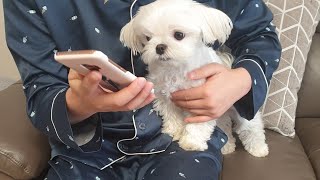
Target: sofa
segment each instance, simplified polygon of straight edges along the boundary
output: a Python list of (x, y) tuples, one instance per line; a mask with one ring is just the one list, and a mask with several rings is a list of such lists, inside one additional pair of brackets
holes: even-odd
[[(223, 166), (223, 170), (221, 174), (221, 180), (314, 180), (320, 179), (320, 97), (318, 94), (320, 90), (320, 26), (318, 26), (317, 32), (314, 36), (310, 52), (308, 58), (305, 72), (301, 88), (298, 95), (299, 98), (296, 116), (296, 136), (293, 138), (286, 137), (270, 130), (266, 130), (267, 143), (269, 144), (270, 152), (269, 156), (265, 158), (256, 158), (248, 154), (243, 148), (240, 142), (237, 142), (237, 148), (235, 153), (224, 156)], [(46, 137), (33, 127), (26, 113), (26, 101), (23, 93), (21, 81), (17, 81), (5, 89), (0, 91), (0, 180), (27, 179), (42, 179), (48, 166), (47, 163), (50, 157), (50, 148)], [(0, 52), (2, 53), (5, 47), (1, 46)], [(16, 69), (11, 70), (16, 72)]]

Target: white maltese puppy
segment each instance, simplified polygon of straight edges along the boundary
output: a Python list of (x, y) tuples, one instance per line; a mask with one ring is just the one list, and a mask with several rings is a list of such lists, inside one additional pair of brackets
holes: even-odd
[(173, 140), (178, 140), (180, 147), (186, 150), (205, 151), (208, 147), (207, 143), (217, 124), (227, 135), (229, 140), (221, 151), (225, 154), (235, 151), (235, 139), (232, 135), (232, 123), (231, 119), (235, 121), (235, 130), (247, 151), (253, 155), (258, 157), (262, 157), (268, 155), (268, 147), (265, 141), (264, 126), (259, 112), (254, 119), (249, 121), (241, 117), (233, 107), (218, 120), (214, 119), (210, 121), (201, 123), (184, 123), (183, 118), (192, 115), (178, 107), (170, 100), (170, 94), (178, 90), (201, 86), (206, 80), (190, 80), (186, 77), (187, 73), (195, 69), (210, 63), (218, 63), (231, 67), (232, 60), (231, 56), (214, 51), (209, 45), (217, 41), (222, 44), (226, 41), (232, 29), (232, 23), (228, 16), (221, 11), (216, 9), (207, 7), (201, 4), (191, 0), (159, 0), (140, 8), (137, 14), (121, 31), (120, 39), (123, 44), (131, 49), (135, 54), (139, 53), (142, 54), (142, 59), (148, 66), (149, 75), (148, 80), (154, 83), (155, 94), (157, 98), (154, 103), (154, 109), (163, 117), (163, 125), (162, 132), (168, 134), (173, 137)]

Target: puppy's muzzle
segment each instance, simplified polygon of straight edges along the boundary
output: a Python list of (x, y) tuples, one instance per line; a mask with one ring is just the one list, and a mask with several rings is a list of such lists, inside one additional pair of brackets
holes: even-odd
[(166, 49), (167, 49), (167, 45), (163, 44), (158, 44), (156, 47), (156, 53), (160, 55), (163, 55)]

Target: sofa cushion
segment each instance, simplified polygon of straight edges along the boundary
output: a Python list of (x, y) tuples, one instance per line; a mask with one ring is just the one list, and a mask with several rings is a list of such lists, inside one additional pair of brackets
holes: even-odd
[(26, 114), (25, 99), (21, 84), (15, 84), (0, 92), (0, 168), (0, 172), (7, 174), (15, 179), (30, 179), (38, 176), (43, 170), (47, 166), (47, 162), (50, 157), (50, 150), (47, 138), (34, 128), (30, 122)]
[(304, 77), (301, 88), (298, 94), (299, 99), (298, 104), (297, 113), (297, 117), (320, 117), (320, 113), (319, 109), (320, 105), (320, 98), (319, 94), (320, 90), (320, 62), (320, 33), (316, 33), (313, 39), (311, 49), (308, 56), (308, 60), (306, 66)]
[(320, 179), (320, 142), (319, 137), (320, 139), (320, 118), (297, 118), (296, 123), (296, 129), (297, 133), (301, 140), (303, 146), (304, 146), (306, 153), (309, 158), (311, 163), (312, 163), (315, 173), (318, 179)]
[(10, 177), (7, 175), (0, 172), (0, 180), (15, 180), (11, 177)]
[(274, 130), (286, 136), (293, 137), (295, 134), (294, 125), (297, 102), (297, 93), (300, 87), (301, 81), (303, 77), (307, 57), (313, 36), (320, 17), (320, 13), (318, 10), (320, 6), (320, 0), (311, 0), (307, 1), (299, 0), (264, 0), (275, 16), (273, 23), (276, 25), (282, 47), (282, 55), (279, 66), (271, 81), (269, 91), (267, 95), (266, 102), (262, 109), (262, 114), (265, 121), (265, 126), (270, 129)]
[(302, 146), (298, 137), (292, 138), (285, 137), (279, 134), (272, 131), (266, 130), (266, 136), (268, 145), (269, 143), (270, 154), (265, 158), (257, 158), (252, 156), (245, 151), (238, 141), (238, 143), (236, 152), (229, 154), (224, 157), (222, 176), (221, 180), (316, 180), (315, 174)]

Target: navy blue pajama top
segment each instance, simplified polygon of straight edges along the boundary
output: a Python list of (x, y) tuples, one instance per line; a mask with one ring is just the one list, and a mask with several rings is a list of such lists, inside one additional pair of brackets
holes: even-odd
[[(27, 112), (33, 124), (50, 138), (50, 142), (52, 149), (52, 157), (59, 155), (66, 155), (98, 168), (103, 168), (120, 159), (125, 155), (136, 154), (150, 154), (162, 152), (171, 144), (171, 137), (161, 133), (161, 118), (153, 110), (151, 104), (134, 112), (98, 113), (78, 124), (74, 125), (69, 124), (65, 95), (68, 85), (67, 75), (68, 69), (54, 60), (54, 54), (58, 51), (91, 49), (100, 50), (127, 70), (132, 70), (130, 62), (130, 51), (121, 44), (119, 40), (120, 29), (130, 20), (130, 7), (133, 0), (4, 0), (5, 26), (7, 43), (19, 70), (23, 83), (23, 87), (27, 100)], [(197, 1), (221, 10), (229, 16), (234, 24), (234, 28), (230, 37), (226, 43), (235, 57), (233, 68), (242, 67), (248, 70), (252, 78), (252, 87), (250, 92), (236, 103), (235, 106), (240, 115), (251, 120), (264, 102), (271, 77), (279, 63), (281, 50), (280, 44), (274, 27), (271, 23), (273, 16), (262, 0), (197, 0)], [(135, 59), (135, 72), (137, 76), (145, 76), (147, 72), (145, 66), (138, 55)], [(138, 0), (133, 7), (133, 15), (142, 6), (155, 0)], [(96, 153), (103, 148), (108, 148), (102, 150), (108, 154)], [(102, 142), (109, 145), (101, 146)]]

